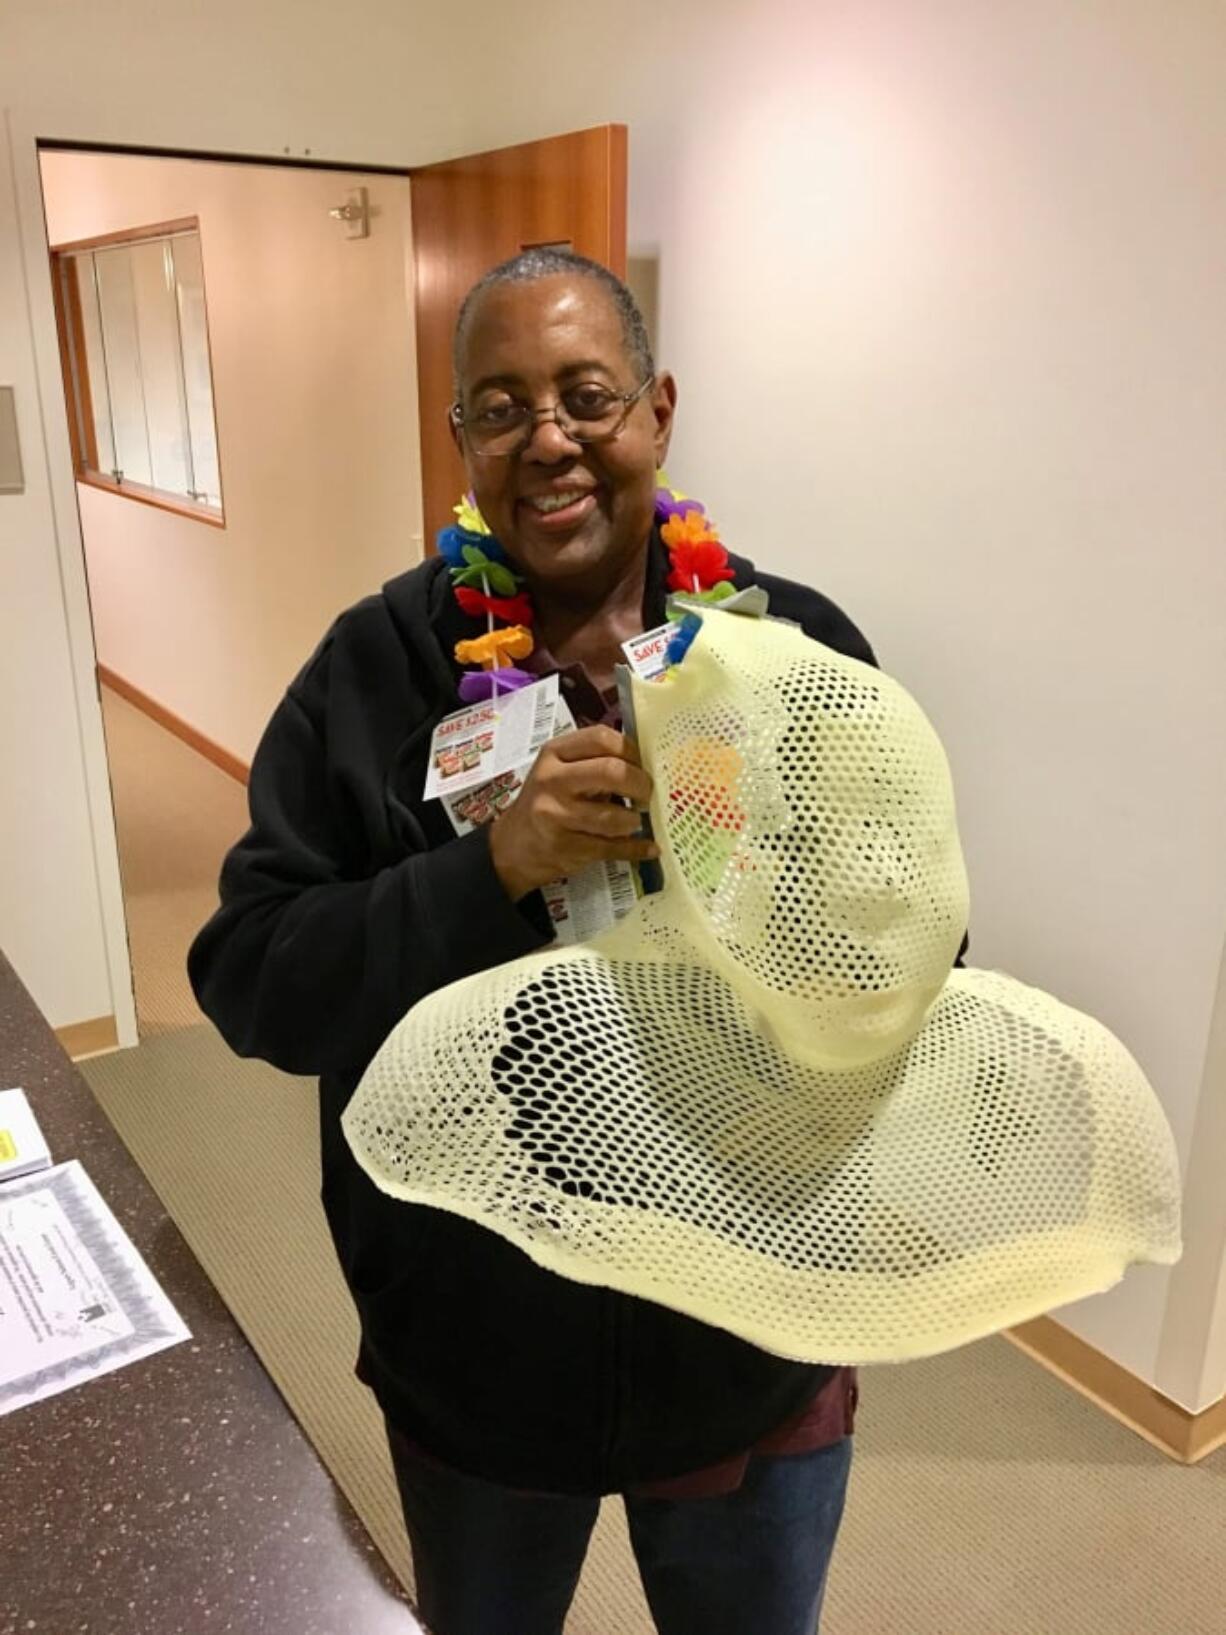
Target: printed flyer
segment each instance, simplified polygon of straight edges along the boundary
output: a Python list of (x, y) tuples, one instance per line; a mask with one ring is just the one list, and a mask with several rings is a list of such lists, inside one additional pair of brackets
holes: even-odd
[(191, 1337), (190, 1333), (78, 1161), (74, 1160), (0, 1185), (0, 1414), (11, 1412)]

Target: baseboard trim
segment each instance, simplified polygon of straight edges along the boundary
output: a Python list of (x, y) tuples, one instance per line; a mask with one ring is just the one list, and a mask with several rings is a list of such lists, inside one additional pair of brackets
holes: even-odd
[(69, 1057), (75, 1060), (117, 1049), (118, 1045), (118, 1033), (115, 1015), (106, 1015), (59, 1027), (53, 1030), (61, 1046)]
[(1181, 1463), (1192, 1465), (1226, 1443), (1226, 1397), (1195, 1414), (1163, 1395), (1050, 1317), (1041, 1317), (1006, 1332), (1006, 1338), (1032, 1358), (1144, 1439)]
[(97, 664), (98, 680), (245, 786), (248, 782), (249, 766), (232, 753), (208, 738), (191, 725), (106, 666)]

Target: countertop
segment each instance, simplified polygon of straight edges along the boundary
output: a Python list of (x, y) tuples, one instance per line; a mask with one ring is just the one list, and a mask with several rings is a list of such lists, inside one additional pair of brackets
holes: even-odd
[(417, 1628), (402, 1593), (347, 1501), (328, 1475), (214, 1289), (5, 958), (0, 953), (0, 1088), (24, 1088), (56, 1161), (78, 1158), (191, 1330), (191, 1340), (0, 1418), (0, 1635), (211, 1635), (411, 1635)]

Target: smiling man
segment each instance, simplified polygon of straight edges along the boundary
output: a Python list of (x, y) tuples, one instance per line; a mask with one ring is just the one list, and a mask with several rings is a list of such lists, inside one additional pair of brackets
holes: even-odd
[[(616, 593), (634, 625), (642, 612), (643, 571), (653, 518), (657, 469), (667, 450), (677, 393), (671, 375), (654, 371), (647, 337), (636, 309), (601, 279), (559, 275), (521, 279), (513, 271), (551, 265), (547, 256), (528, 254), (506, 272), (498, 268), (467, 297), (458, 323), (454, 350), (457, 396), (450, 418), (482, 514), (531, 584), (550, 599), (604, 612), (609, 596)], [(523, 410), (556, 404), (555, 412), (526, 417)], [(566, 426), (586, 440), (577, 445), (562, 427)]]
[[(432, 732), (460, 702), (455, 645), (480, 634), (486, 622), (458, 605), (444, 560), (434, 557), (342, 614), (288, 690), (261, 742), (250, 778), (251, 828), (224, 863), (220, 908), (198, 937), (188, 962), (198, 999), (235, 1050), (319, 1079), (324, 1207), (362, 1326), (358, 1371), (383, 1408), (412, 1545), (421, 1610), (437, 1635), (560, 1635), (603, 1493), (622, 1493), (647, 1597), (661, 1635), (814, 1635), (847, 1480), (856, 1385), (851, 1371), (791, 1363), (672, 1310), (547, 1273), (502, 1239), (457, 1216), (387, 1198), (360, 1171), (341, 1134), (340, 1115), (371, 1057), (406, 1009), (435, 988), (544, 946), (554, 931), (539, 888), (600, 859), (645, 860), (654, 850), (638, 831), (651, 786), (618, 722), (614, 673), (623, 640), (663, 622), (669, 562), (655, 513), (658, 468), (666, 455), (678, 395), (671, 376), (656, 371), (642, 320), (629, 292), (601, 266), (558, 251), (530, 251), (494, 270), (467, 297), (457, 326), (454, 431), (479, 511), (531, 597), (535, 646), (526, 668), (558, 677), (579, 728), (543, 748), (516, 801), (491, 824), (457, 837), (440, 804), (423, 797)], [(773, 611), (843, 653), (874, 663), (867, 641), (829, 600), (730, 557), (736, 586), (764, 585)]]

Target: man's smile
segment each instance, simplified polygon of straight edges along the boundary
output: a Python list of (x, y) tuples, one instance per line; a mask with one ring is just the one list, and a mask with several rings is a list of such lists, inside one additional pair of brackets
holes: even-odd
[(553, 489), (520, 498), (517, 504), (521, 514), (525, 512), (532, 523), (551, 532), (560, 532), (573, 528), (582, 522), (595, 510), (597, 503), (595, 488), (574, 485), (569, 487)]

